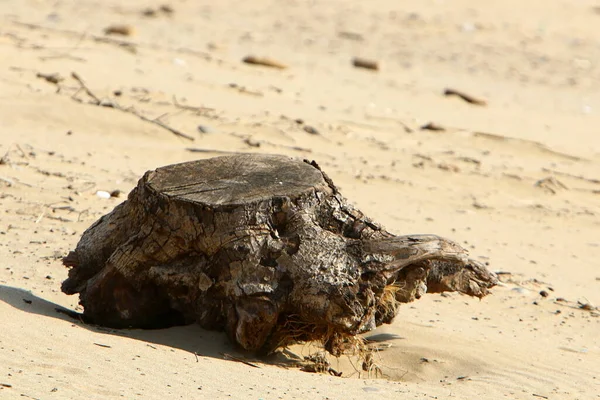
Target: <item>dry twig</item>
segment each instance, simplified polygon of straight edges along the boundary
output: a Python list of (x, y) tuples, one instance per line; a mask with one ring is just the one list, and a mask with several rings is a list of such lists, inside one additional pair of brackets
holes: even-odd
[[(134, 109), (132, 108), (125, 108), (114, 102), (102, 102), (89, 88), (78, 74), (74, 72), (70, 75), (79, 83), (81, 90), (85, 91), (87, 95), (93, 99), (93, 104), (99, 106), (111, 108), (134, 115), (143, 121), (151, 123), (169, 131), (175, 135), (191, 141), (196, 140), (191, 136), (186, 134), (164, 123), (157, 118), (153, 119), (146, 117)], [(77, 92), (71, 97), (75, 99), (74, 97), (77, 93)]]
[(214, 111), (216, 111), (212, 108), (201, 106), (191, 106), (179, 103), (175, 95), (173, 95), (173, 104), (178, 108), (184, 110), (192, 111), (199, 115), (205, 112)]
[(263, 66), (278, 69), (286, 69), (287, 65), (284, 64), (272, 59), (266, 57), (246, 56), (242, 61), (247, 64)]
[(379, 70), (379, 64), (378, 62), (374, 60), (370, 60), (362, 58), (357, 57), (352, 60), (352, 65), (357, 68), (361, 68), (366, 69), (377, 71)]
[(447, 88), (444, 92), (445, 97), (446, 96), (456, 96), (469, 103), (474, 105), (483, 106), (487, 105), (487, 101), (472, 96), (461, 91), (449, 88)]
[(226, 359), (242, 363), (249, 366), (256, 368), (260, 368), (261, 367), (257, 365), (240, 358), (233, 356), (227, 353), (221, 353), (223, 352), (219, 353)]
[(82, 79), (76, 72), (72, 72), (71, 74), (72, 78), (76, 80), (79, 84), (81, 88), (85, 91), (87, 95), (93, 99), (96, 105), (101, 105), (101, 100), (90, 90)]
[(60, 75), (61, 74), (55, 73), (51, 74), (37, 73), (36, 77), (43, 79), (48, 82), (57, 85), (62, 81), (65, 79)]

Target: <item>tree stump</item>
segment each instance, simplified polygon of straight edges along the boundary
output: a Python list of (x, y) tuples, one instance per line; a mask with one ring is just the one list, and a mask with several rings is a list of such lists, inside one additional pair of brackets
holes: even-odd
[(496, 282), (496, 277), (478, 262), (468, 258), (466, 250), (453, 242), (434, 235), (395, 236), (351, 206), (317, 164), (282, 156), (249, 154), (228, 156), (167, 166), (146, 173), (125, 201), (86, 230), (76, 248), (62, 261), (70, 270), (61, 290), (68, 294), (79, 293), (86, 319), (96, 324), (118, 328), (156, 328), (198, 322), (203, 328), (225, 330), (234, 342), (249, 351), (270, 351), (296, 342), (318, 340), (334, 355), (342, 354), (351, 337), (394, 319), (398, 304), (416, 300), (427, 292), (457, 291), (482, 298)]

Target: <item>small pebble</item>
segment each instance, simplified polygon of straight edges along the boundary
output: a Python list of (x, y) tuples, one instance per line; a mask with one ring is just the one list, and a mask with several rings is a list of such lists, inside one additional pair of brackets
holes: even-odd
[(160, 6), (159, 10), (164, 13), (167, 14), (172, 14), (174, 11), (173, 7), (171, 5), (167, 4), (164, 4)]
[(379, 70), (379, 64), (377, 61), (360, 58), (354, 58), (352, 61), (353, 66), (357, 68), (361, 68), (366, 69), (377, 71)]
[(438, 131), (445, 131), (446, 129), (440, 125), (437, 124), (433, 122), (430, 122), (420, 127), (421, 130)]
[(304, 131), (310, 134), (317, 135), (320, 133), (313, 127), (308, 125), (305, 125), (303, 128)]
[(204, 125), (198, 125), (197, 129), (198, 129), (199, 132), (204, 133), (213, 133), (214, 131), (214, 129), (208, 126)]
[(135, 29), (134, 27), (129, 25), (116, 24), (114, 25), (109, 26), (103, 30), (106, 35), (112, 35), (131, 36), (135, 33)]
[(100, 190), (96, 192), (96, 196), (103, 199), (108, 199), (112, 196), (111, 195), (109, 192)]
[(510, 290), (512, 290), (513, 291), (523, 295), (528, 295), (530, 291), (527, 289), (520, 287), (516, 287)]

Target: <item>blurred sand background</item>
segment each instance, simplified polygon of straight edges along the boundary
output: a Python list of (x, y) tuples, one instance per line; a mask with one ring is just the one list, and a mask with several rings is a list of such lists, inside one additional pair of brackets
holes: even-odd
[[(590, 0), (475, 1), (471, 0), (275, 1), (74, 1), (0, 0), (0, 398), (71, 399), (161, 398), (318, 399), (596, 399), (600, 397), (600, 265), (600, 4)], [(55, 311), (56, 306), (77, 309), (77, 298), (61, 294), (60, 283), (68, 273), (59, 260), (75, 246), (84, 229), (124, 199), (144, 172), (166, 164), (220, 155), (229, 152), (279, 153), (316, 160), (357, 207), (396, 234), (435, 233), (460, 242), (505, 281), (482, 301), (455, 294), (431, 295), (403, 307), (394, 323), (374, 333), (387, 333), (391, 348), (376, 355), (377, 370), (365, 372), (351, 359), (332, 360), (333, 367), (344, 372), (342, 378), (303, 372), (279, 359), (259, 360), (237, 352), (222, 334), (190, 326), (158, 331), (110, 330), (81, 324)], [(248, 55), (266, 57), (288, 66), (280, 69), (242, 63)], [(448, 87), (485, 100), (485, 105), (471, 104), (456, 96), (443, 95)], [(354, 56), (378, 61), (379, 71), (352, 67)], [(251, 360), (258, 368), (226, 359), (222, 352)], [(125, 35), (105, 34), (106, 27), (125, 24)], [(302, 357), (316, 349), (299, 345), (290, 350)], [(101, 198), (96, 192), (121, 190), (120, 197)], [(86, 84), (93, 96), (86, 93), (72, 73)], [(193, 141), (177, 136), (166, 126), (191, 137)], [(421, 129), (431, 122), (444, 130)]]

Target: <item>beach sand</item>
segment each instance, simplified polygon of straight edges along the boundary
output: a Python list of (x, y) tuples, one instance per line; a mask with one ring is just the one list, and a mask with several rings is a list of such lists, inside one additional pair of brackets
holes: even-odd
[[(472, 0), (348, 1), (243, 1), (201, 2), (7, 0), (0, 3), (0, 311), (0, 399), (226, 398), (245, 399), (600, 399), (600, 264), (600, 49), (597, 36), (600, 13), (594, 1), (545, 0), (476, 2)], [(83, 324), (55, 311), (58, 306), (82, 312), (76, 296), (64, 296), (59, 287), (68, 274), (60, 259), (74, 248), (84, 230), (123, 201), (144, 172), (168, 164), (226, 154), (231, 152), (278, 153), (317, 161), (351, 203), (396, 234), (433, 233), (458, 241), (504, 281), (481, 301), (457, 294), (432, 294), (401, 308), (395, 321), (369, 334), (384, 338), (391, 347), (374, 355), (375, 367), (365, 372), (352, 356), (330, 360), (343, 377), (302, 372), (289, 361), (319, 350), (315, 345), (294, 345), (287, 355), (260, 360), (235, 350), (224, 334), (190, 326), (152, 331), (107, 329)], [(245, 56), (265, 57), (284, 69), (243, 63)], [(378, 62), (378, 71), (353, 67), (355, 56)], [(450, 88), (484, 101), (474, 104), (443, 93)], [(118, 192), (120, 197), (101, 198), (97, 191)], [(250, 361), (254, 366), (232, 360), (228, 355)], [(421, 129), (430, 123), (443, 130)]]

